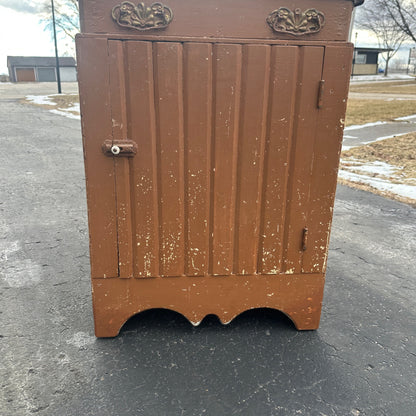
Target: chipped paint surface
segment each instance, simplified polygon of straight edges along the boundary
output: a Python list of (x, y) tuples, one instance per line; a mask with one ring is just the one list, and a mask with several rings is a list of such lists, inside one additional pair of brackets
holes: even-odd
[[(118, 273), (123, 282), (116, 280), (117, 273), (102, 266), (102, 274), (110, 275), (112, 288), (99, 295), (94, 287), (95, 316), (110, 312), (96, 310), (100, 302), (113, 308), (126, 298), (128, 302), (116, 311), (125, 318), (130, 307), (172, 305), (195, 324), (207, 314), (216, 313), (222, 321), (248, 308), (263, 307), (281, 309), (296, 320), (298, 326), (310, 327), (310, 319), (306, 316), (305, 296), (295, 291), (305, 291), (302, 269), (309, 282), (318, 276), (325, 252), (325, 232), (335, 179), (332, 173), (339, 161), (337, 152), (344, 120), (342, 101), (345, 97), (351, 48), (344, 46), (332, 49), (261, 45), (244, 42), (223, 44), (208, 41), (204, 43), (128, 42), (126, 48), (116, 47), (116, 41), (107, 44), (109, 54), (96, 56), (110, 69), (110, 79), (99, 97), (81, 92), (81, 100), (90, 100), (85, 106), (84, 128), (87, 132), (86, 155), (96, 152), (95, 131), (102, 127), (101, 138), (121, 133), (136, 143), (139, 151), (128, 159), (112, 156), (101, 165), (101, 158), (86, 159), (90, 217), (99, 221), (91, 221), (93, 266), (112, 258), (117, 250)], [(317, 107), (316, 84), (325, 75), (328, 89), (320, 111)], [(87, 80), (83, 88), (90, 89), (98, 76), (81, 64), (80, 71)], [(79, 49), (94, 55), (97, 51), (81, 36)], [(272, 49), (279, 49), (286, 64), (281, 66)], [(290, 309), (284, 302), (287, 295), (295, 296)], [(197, 287), (187, 280), (188, 276), (199, 276)], [(133, 95), (129, 85), (121, 85), (123, 80), (135, 86)], [(339, 69), (336, 77), (331, 75), (334, 67)], [(110, 205), (115, 196), (116, 212)], [(271, 285), (262, 287), (260, 281), (266, 281)], [(326, 119), (318, 123), (319, 113)], [(153, 294), (145, 291), (152, 286)], [(330, 134), (338, 135), (331, 141)], [(301, 67), (307, 61), (308, 69)]]

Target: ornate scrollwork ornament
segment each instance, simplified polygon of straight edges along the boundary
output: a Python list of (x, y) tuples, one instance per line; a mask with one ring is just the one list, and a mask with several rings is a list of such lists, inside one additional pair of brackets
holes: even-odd
[(315, 9), (309, 9), (303, 12), (298, 8), (293, 11), (285, 7), (282, 7), (270, 13), (266, 20), (270, 27), (276, 32), (295, 35), (304, 35), (318, 33), (323, 27), (325, 23), (325, 17), (323, 13)]
[(173, 13), (170, 8), (158, 2), (152, 4), (146, 7), (144, 3), (140, 3), (136, 6), (129, 1), (124, 1), (120, 4), (115, 6), (112, 10), (112, 18), (119, 26), (131, 28), (143, 31), (143, 30), (160, 29), (167, 27), (173, 18)]

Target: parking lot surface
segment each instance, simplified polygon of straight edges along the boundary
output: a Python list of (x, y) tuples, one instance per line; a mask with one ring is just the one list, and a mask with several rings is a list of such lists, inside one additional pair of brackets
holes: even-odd
[(321, 415), (414, 416), (416, 399), (416, 282), (415, 263), (416, 241), (416, 210), (412, 207), (361, 191), (340, 186), (337, 193), (321, 325), (318, 331), (298, 332), (288, 318), (279, 312), (260, 310), (246, 312), (226, 327), (210, 315), (196, 328), (175, 312), (160, 310), (144, 312), (128, 321), (116, 339), (96, 339), (93, 330), (89, 274), (88, 237), (81, 138), (79, 121), (53, 114), (44, 109), (19, 102), (22, 91), (5, 93), (3, 85), (0, 90), (0, 282), (0, 412), (1, 416), (40, 415), (100, 415), (188, 416), (273, 415)]

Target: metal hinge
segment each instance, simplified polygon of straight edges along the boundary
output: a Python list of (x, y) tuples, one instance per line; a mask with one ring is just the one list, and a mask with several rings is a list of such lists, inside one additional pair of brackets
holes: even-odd
[(307, 250), (308, 234), (308, 229), (306, 226), (303, 230), (302, 241), (302, 250), (305, 251)]
[(126, 157), (130, 157), (134, 156), (137, 152), (137, 144), (131, 140), (127, 139), (121, 140), (114, 140), (108, 139), (103, 142), (102, 149), (103, 153), (108, 156), (116, 156), (120, 157), (122, 156)]
[(325, 84), (325, 80), (320, 80), (319, 85), (318, 94), (318, 98), (317, 105), (318, 109), (321, 109), (323, 107), (324, 89)]

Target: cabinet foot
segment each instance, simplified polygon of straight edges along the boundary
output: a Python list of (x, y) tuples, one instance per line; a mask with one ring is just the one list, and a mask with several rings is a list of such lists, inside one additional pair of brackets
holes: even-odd
[(260, 275), (219, 277), (215, 276), (201, 277), (181, 277), (138, 279), (92, 279), (95, 331), (96, 337), (115, 337), (128, 319), (136, 314), (149, 309), (160, 308), (172, 310), (181, 314), (196, 326), (209, 314), (215, 314), (223, 324), (227, 324), (244, 311), (259, 308), (269, 308), (281, 311), (291, 319), (298, 330), (316, 330), (319, 326), (324, 283), (324, 276), (320, 274), (297, 275)]

